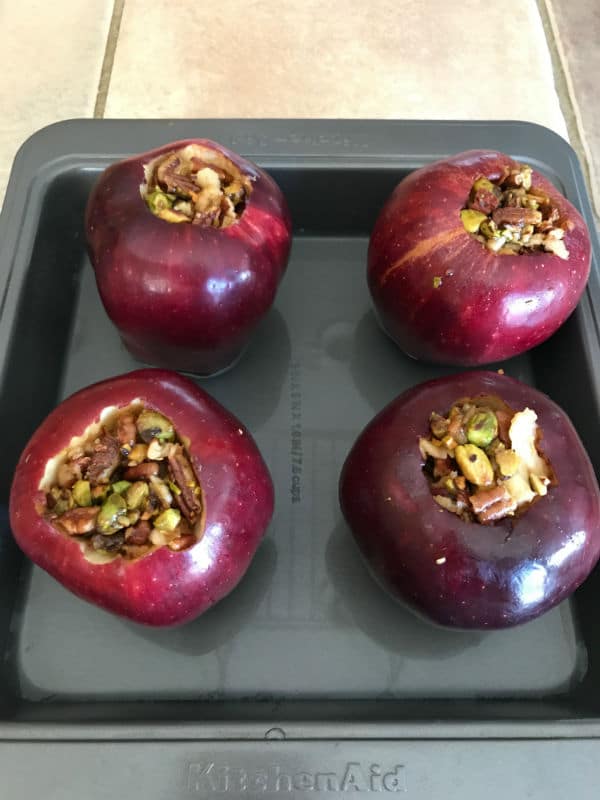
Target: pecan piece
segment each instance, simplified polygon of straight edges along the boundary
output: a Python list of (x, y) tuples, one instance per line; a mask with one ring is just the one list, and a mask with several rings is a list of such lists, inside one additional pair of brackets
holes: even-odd
[(124, 543), (125, 538), (123, 533), (121, 532), (112, 535), (104, 535), (99, 533), (94, 535), (91, 539), (91, 543), (94, 550), (103, 550), (107, 552), (117, 552), (120, 550)]
[(215, 165), (194, 156), (190, 160), (192, 171), (196, 173), (203, 169), (208, 168), (212, 170), (217, 174), (221, 181), (231, 180), (225, 171)]
[(511, 446), (509, 430), (512, 419), (512, 415), (508, 412), (502, 409), (500, 409), (495, 411), (498, 424), (498, 439), (509, 448)]
[(472, 196), (468, 204), (468, 208), (474, 210), (478, 211), (487, 215), (491, 214), (498, 206), (500, 202), (499, 197), (492, 191), (484, 188), (474, 191)]
[(542, 216), (541, 212), (530, 208), (514, 207), (504, 207), (493, 210), (492, 219), (497, 225), (501, 225), (505, 224), (519, 226), (524, 226), (528, 224), (536, 225), (542, 222)]
[(89, 506), (91, 507), (82, 507), (74, 508), (65, 512), (55, 520), (69, 535), (81, 535), (89, 533), (95, 529), (96, 519), (100, 510), (98, 507)]
[(94, 451), (86, 473), (86, 478), (94, 485), (100, 483), (108, 483), (112, 474), (119, 464), (120, 460), (120, 449), (118, 441), (107, 434), (103, 434), (95, 443), (93, 447)]
[(500, 519), (514, 512), (516, 508), (516, 503), (511, 496), (503, 486), (496, 486), (489, 489), (480, 490), (470, 496), (470, 503), (479, 521), (483, 523), (490, 522)]
[(127, 468), (124, 473), (124, 479), (128, 481), (136, 481), (142, 479), (148, 479), (152, 476), (158, 475), (160, 467), (157, 462), (143, 462), (143, 463)]
[(172, 482), (180, 489), (181, 493), (174, 493), (175, 500), (181, 511), (188, 521), (193, 523), (202, 511), (202, 505), (200, 499), (200, 489), (192, 466), (184, 453), (182, 445), (173, 445), (168, 455), (168, 469)]
[(57, 483), (62, 488), (71, 488), (76, 481), (81, 479), (83, 473), (87, 468), (91, 460), (89, 456), (80, 455), (65, 462), (59, 466), (57, 473)]
[(143, 545), (148, 542), (152, 528), (148, 521), (142, 520), (134, 526), (127, 528), (125, 532), (125, 538), (127, 545)]

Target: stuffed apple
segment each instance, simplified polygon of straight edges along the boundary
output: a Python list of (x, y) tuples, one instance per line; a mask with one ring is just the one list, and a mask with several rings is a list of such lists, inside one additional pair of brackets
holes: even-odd
[(566, 414), (544, 394), (512, 378), (493, 372), (471, 372), (429, 381), (405, 392), (379, 413), (359, 436), (345, 462), (340, 481), (341, 509), (373, 574), (393, 594), (436, 623), (459, 628), (492, 629), (512, 626), (533, 619), (565, 599), (584, 581), (600, 557), (600, 493), (592, 465), (577, 434)]
[(271, 478), (256, 445), (243, 425), (193, 382), (174, 373), (158, 370), (139, 370), (94, 384), (65, 399), (41, 424), (25, 448), (17, 465), (10, 497), (10, 518), (13, 535), (24, 553), (76, 595), (114, 613), (148, 625), (164, 626), (182, 623), (196, 617), (231, 591), (245, 573), (272, 517), (274, 499)]
[(585, 287), (590, 269), (591, 249), (587, 228), (580, 214), (549, 180), (528, 166), (496, 151), (473, 150), (427, 165), (404, 178), (387, 201), (373, 228), (368, 251), (368, 282), (377, 315), (385, 331), (410, 356), (427, 361), (468, 366), (485, 364), (515, 356), (543, 342), (563, 324), (573, 311)]
[(274, 180), (263, 170), (220, 145), (205, 139), (176, 142), (112, 165), (102, 173), (89, 198), (86, 213), (86, 232), (88, 249), (102, 303), (128, 349), (137, 359), (150, 364), (207, 376), (229, 367), (240, 355), (257, 324), (272, 305), (287, 264), (291, 242), (291, 223), (285, 198)]

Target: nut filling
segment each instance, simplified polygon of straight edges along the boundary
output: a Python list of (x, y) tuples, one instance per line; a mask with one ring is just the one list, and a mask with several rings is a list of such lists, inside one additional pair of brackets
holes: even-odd
[(61, 533), (77, 538), (88, 561), (104, 563), (120, 556), (126, 559), (136, 559), (164, 546), (174, 551), (184, 550), (194, 545), (202, 535), (204, 502), (201, 487), (183, 442), (178, 438), (172, 422), (156, 411), (141, 405), (132, 405), (117, 412), (99, 425), (91, 426), (96, 431), (88, 437), (74, 440), (66, 451), (54, 460), (51, 484), (45, 487), (46, 501), (39, 510)]
[(430, 417), (430, 436), (420, 438), (419, 446), (424, 462), (424, 471), (429, 481), (434, 500), (443, 508), (468, 521), (486, 524), (524, 513), (532, 504), (547, 494), (550, 487), (558, 485), (552, 466), (537, 446), (543, 435), (537, 425), (537, 415), (529, 408), (516, 412), (495, 395), (482, 395), (472, 399), (462, 399), (455, 402), (446, 417), (433, 412)]
[(466, 207), (460, 212), (464, 228), (488, 249), (501, 254), (522, 254), (537, 251), (548, 251), (565, 260), (570, 256), (563, 240), (565, 232), (572, 228), (572, 221), (560, 218), (560, 212), (546, 193), (532, 186), (532, 168), (521, 163), (517, 168), (506, 168), (499, 180), (493, 182), (484, 177), (477, 178), (472, 187)]
[(225, 228), (237, 222), (243, 214), (247, 200), (252, 191), (251, 179), (243, 174), (235, 164), (219, 152), (196, 144), (190, 144), (180, 150), (161, 155), (145, 166), (145, 181), (139, 189), (150, 211), (162, 220), (173, 223), (190, 223), (204, 227)]

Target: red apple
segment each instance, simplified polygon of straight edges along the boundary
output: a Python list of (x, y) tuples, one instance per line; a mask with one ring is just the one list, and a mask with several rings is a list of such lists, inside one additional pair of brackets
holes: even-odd
[[(469, 372), (426, 382), (403, 393), (375, 417), (361, 433), (345, 461), (340, 480), (340, 503), (345, 517), (372, 572), (388, 591), (428, 618), (444, 626), (481, 629), (504, 628), (533, 619), (568, 597), (586, 578), (600, 557), (600, 493), (591, 463), (578, 436), (566, 414), (544, 394), (509, 377), (491, 372)], [(555, 483), (522, 512), (487, 524), (466, 520), (435, 502), (418, 441), (429, 434), (431, 411), (444, 416), (459, 398), (475, 398), (481, 395), (495, 396), (515, 411), (534, 410), (542, 437), (539, 448), (554, 470)]]
[[(580, 298), (589, 275), (591, 252), (588, 231), (580, 214), (547, 179), (500, 152), (473, 150), (439, 161), (412, 172), (400, 182), (384, 206), (373, 228), (368, 253), (368, 284), (380, 322), (392, 339), (410, 356), (432, 362), (462, 365), (481, 365), (515, 356), (543, 342), (565, 322)], [(465, 217), (461, 212), (465, 210), (476, 211)]]
[[(229, 593), (245, 574), (272, 516), (274, 500), (271, 478), (254, 441), (241, 423), (194, 383), (174, 373), (160, 370), (140, 370), (96, 383), (67, 398), (45, 419), (24, 449), (16, 469), (10, 497), (10, 517), (13, 534), (24, 553), (76, 595), (114, 613), (148, 625), (163, 626), (179, 624), (196, 617)], [(152, 412), (149, 417), (172, 423), (165, 434), (152, 427), (143, 444), (135, 441), (141, 422), (140, 409)], [(110, 526), (100, 527), (100, 516), (115, 493), (124, 499), (120, 513), (130, 518), (109, 518)], [(115, 461), (102, 474), (96, 453), (103, 457), (117, 439)], [(93, 518), (92, 527), (73, 527), (64, 520), (80, 522), (86, 516)], [(144, 503), (130, 501), (131, 486), (140, 488)], [(73, 437), (83, 437), (94, 445), (84, 451)], [(147, 467), (154, 476), (147, 487), (141, 474)], [(187, 473), (180, 478), (181, 466), (173, 470), (172, 459), (179, 459)], [(129, 430), (126, 409), (135, 410), (129, 421), (138, 419)], [(57, 496), (70, 510), (67, 514), (55, 504)], [(179, 526), (158, 524), (166, 518)], [(83, 490), (89, 495), (83, 501), (77, 492)], [(99, 500), (89, 498), (98, 492)], [(71, 476), (75, 464), (78, 474)]]
[(104, 171), (89, 197), (86, 213), (86, 231), (89, 253), (104, 306), (130, 352), (142, 362), (203, 375), (213, 374), (230, 366), (240, 355), (257, 324), (271, 306), (287, 264), (291, 242), (291, 223), (285, 198), (274, 180), (265, 171), (219, 144), (203, 139), (175, 142), (112, 165)]

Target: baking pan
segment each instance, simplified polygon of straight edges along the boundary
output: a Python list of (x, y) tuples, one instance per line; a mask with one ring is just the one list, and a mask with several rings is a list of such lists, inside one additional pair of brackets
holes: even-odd
[[(15, 161), (0, 222), (0, 414), (3, 446), (0, 470), (0, 797), (103, 798), (127, 790), (147, 800), (198, 796), (296, 797), (400, 793), (412, 798), (534, 798), (595, 797), (600, 768), (600, 627), (597, 622), (600, 570), (596, 570), (574, 597), (534, 622), (505, 632), (471, 633), (435, 629), (387, 597), (368, 575), (337, 506), (337, 480), (345, 454), (366, 421), (406, 387), (451, 370), (410, 361), (378, 330), (364, 278), (368, 233), (385, 198), (401, 177), (425, 163), (471, 147), (500, 148), (546, 174), (586, 216), (595, 254), (589, 286), (574, 315), (549, 341), (528, 354), (494, 366), (549, 393), (569, 413), (600, 470), (600, 367), (598, 241), (580, 167), (569, 145), (546, 128), (518, 122), (286, 121), (201, 120), (197, 121), (71, 121), (46, 128), (25, 142)], [(20, 555), (8, 529), (6, 506), (14, 465), (31, 432), (62, 398), (89, 383), (139, 366), (123, 348), (101, 305), (85, 250), (82, 218), (87, 196), (100, 171), (119, 158), (172, 140), (197, 136), (213, 138), (259, 163), (273, 174), (289, 200), (295, 229), (292, 257), (274, 308), (262, 323), (242, 361), (228, 373), (200, 383), (245, 422), (261, 447), (275, 480), (277, 509), (270, 530), (245, 579), (228, 598), (190, 625), (174, 630), (151, 630), (111, 616), (77, 599)]]

